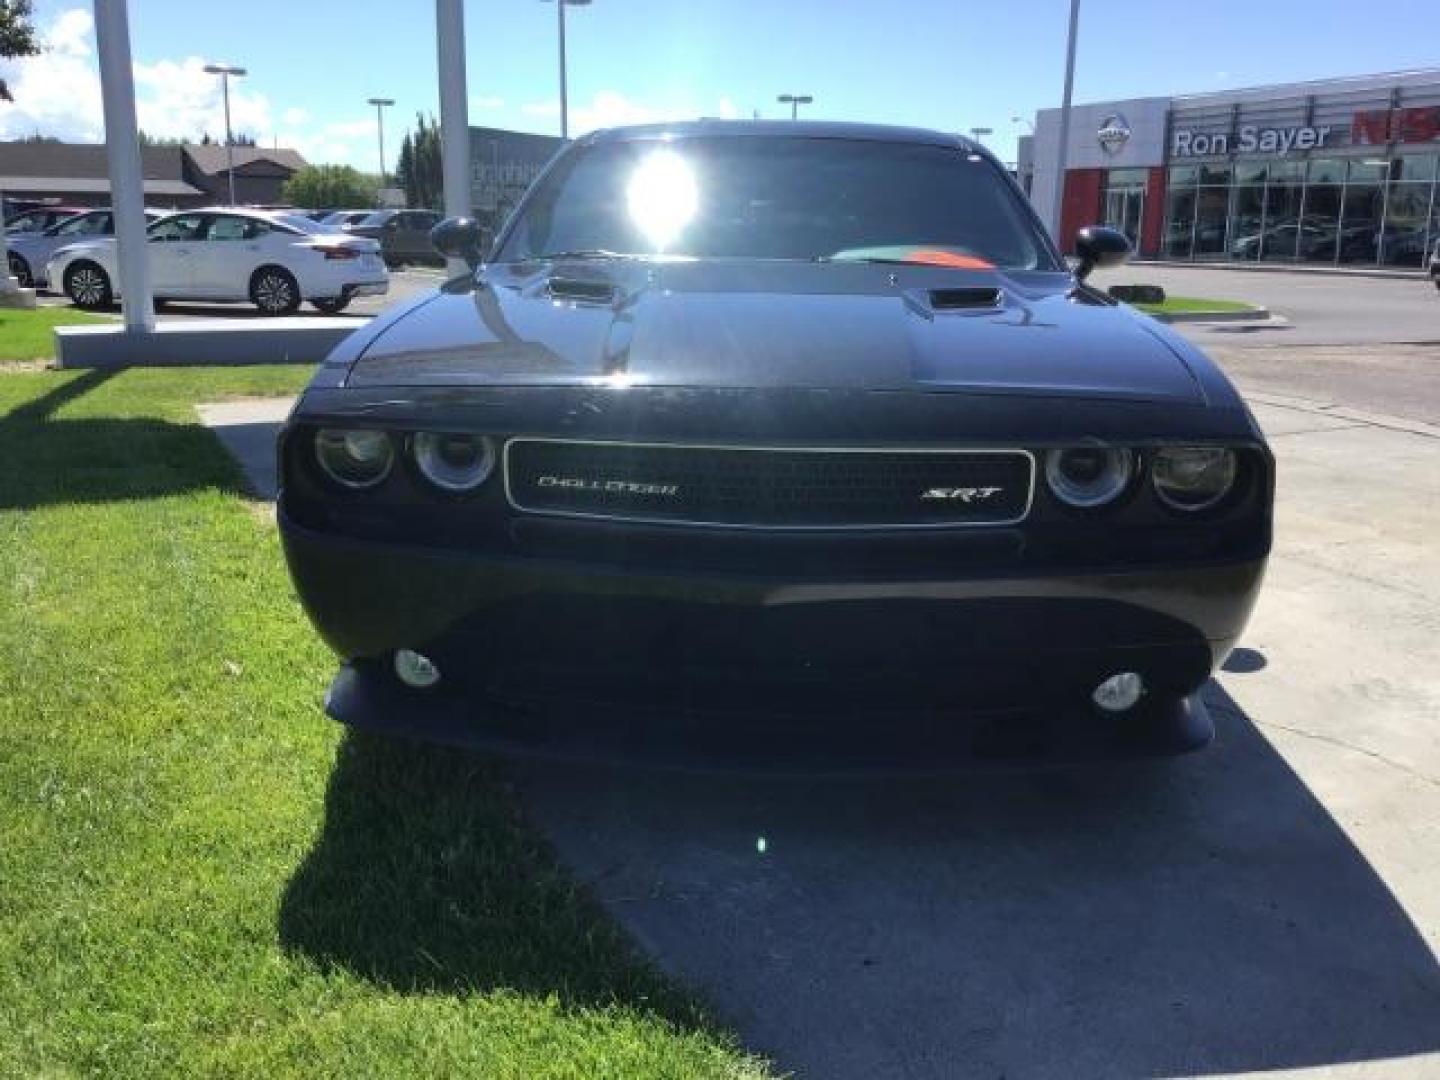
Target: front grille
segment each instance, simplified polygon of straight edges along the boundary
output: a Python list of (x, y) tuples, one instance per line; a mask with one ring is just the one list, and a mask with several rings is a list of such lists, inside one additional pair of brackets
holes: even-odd
[(886, 450), (691, 446), (515, 438), (506, 445), (505, 486), (512, 507), (523, 511), (614, 519), (762, 528), (856, 528), (992, 525), (1018, 522), (1028, 511), (1034, 477), (1033, 457), (1024, 450)]

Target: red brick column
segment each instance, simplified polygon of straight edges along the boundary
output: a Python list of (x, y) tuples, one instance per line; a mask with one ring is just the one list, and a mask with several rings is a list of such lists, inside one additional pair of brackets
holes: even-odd
[(1166, 173), (1164, 167), (1152, 167), (1149, 171), (1147, 179), (1140, 242), (1140, 254), (1147, 256), (1157, 256), (1161, 254), (1161, 247), (1165, 205), (1166, 183)]
[(1064, 184), (1059, 235), (1056, 239), (1063, 254), (1073, 254), (1075, 237), (1079, 228), (1099, 222), (1102, 209), (1101, 204), (1105, 170), (1098, 168), (1078, 168), (1068, 170), (1064, 179)]

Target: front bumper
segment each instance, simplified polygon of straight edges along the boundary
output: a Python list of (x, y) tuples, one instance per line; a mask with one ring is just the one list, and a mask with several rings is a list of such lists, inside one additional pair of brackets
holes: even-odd
[[(1169, 753), (1204, 745), (1211, 727), (1193, 696), (1242, 633), (1263, 576), (1264, 558), (1179, 569), (1000, 576), (753, 573), (650, 570), (592, 560), (467, 553), (337, 537), (300, 526), (281, 511), (285, 552), (302, 601), (325, 639), (347, 661), (326, 705), (343, 722), (454, 742), (602, 756), (606, 744), (623, 757), (746, 761), (774, 767), (794, 755), (824, 758), (854, 740), (852, 759), (869, 767), (896, 754), (944, 760), (943, 746), (970, 758), (986, 745), (1035, 757), (1042, 741), (1067, 758), (1130, 752)], [(1121, 670), (1140, 671), (1150, 689), (1146, 703), (1123, 721), (1100, 715), (1088, 702), (1098, 682)], [(443, 674), (440, 686), (422, 693), (404, 688), (390, 671), (391, 652), (410, 647), (434, 659)]]

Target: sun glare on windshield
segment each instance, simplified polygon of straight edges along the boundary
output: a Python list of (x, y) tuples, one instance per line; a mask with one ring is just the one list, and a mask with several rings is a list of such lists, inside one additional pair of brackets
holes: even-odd
[(643, 158), (636, 167), (627, 188), (628, 211), (633, 222), (657, 252), (664, 252), (677, 238), (694, 217), (698, 207), (698, 189), (693, 170), (682, 156), (668, 149), (654, 151)]

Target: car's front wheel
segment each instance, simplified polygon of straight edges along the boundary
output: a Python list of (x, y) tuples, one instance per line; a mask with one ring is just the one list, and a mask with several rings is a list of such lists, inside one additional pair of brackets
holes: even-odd
[(298, 309), (301, 301), (299, 286), (292, 274), (281, 267), (261, 267), (252, 277), (250, 288), (250, 298), (262, 314), (270, 316), (290, 315)]
[(65, 271), (63, 285), (64, 294), (78, 307), (89, 310), (109, 307), (113, 300), (113, 289), (107, 272), (96, 263), (86, 260), (71, 264)]
[(14, 277), (21, 288), (33, 288), (33, 279), (28, 262), (21, 256), (13, 252), (8, 252), (8, 271), (10, 276)]
[(314, 298), (309, 301), (316, 310), (328, 315), (338, 314), (349, 305), (351, 297), (347, 295), (327, 298)]

